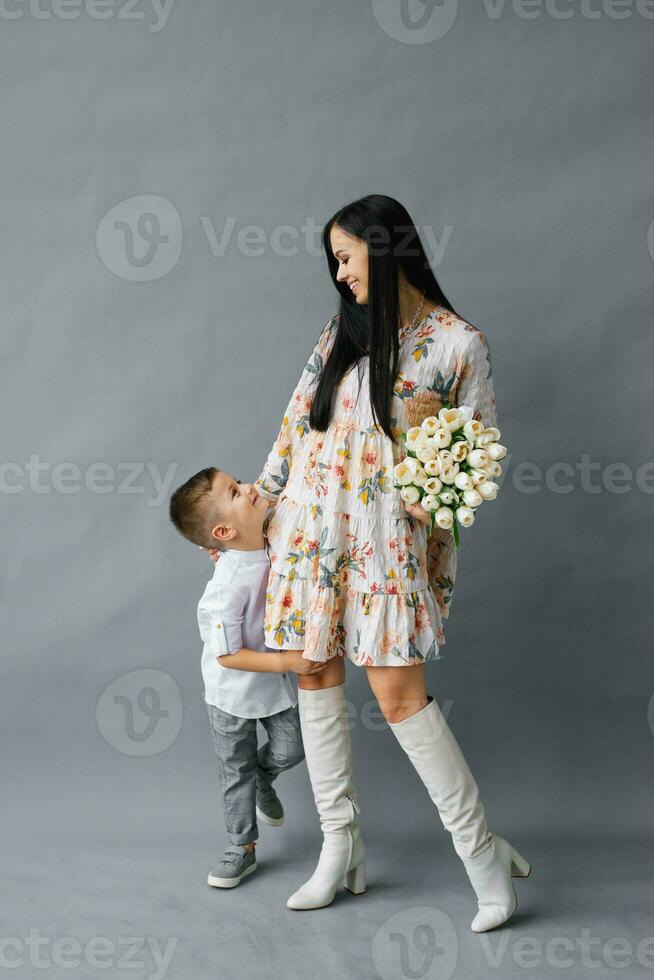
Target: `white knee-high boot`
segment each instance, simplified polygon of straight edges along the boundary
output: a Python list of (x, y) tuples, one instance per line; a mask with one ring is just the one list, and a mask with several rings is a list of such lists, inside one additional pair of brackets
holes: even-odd
[(517, 909), (517, 900), (511, 877), (526, 877), (530, 872), (530, 865), (505, 839), (489, 831), (477, 785), (458, 744), (435, 700), (430, 694), (428, 704), (417, 712), (397, 723), (388, 724), (419, 775), (437, 809), (443, 825), (451, 834), (454, 848), (461, 859), (478, 900), (478, 912), (470, 925), (474, 932), (487, 931), (505, 922)]
[(298, 705), (306, 762), (323, 833), (323, 842), (318, 864), (313, 874), (286, 902), (290, 909), (317, 909), (331, 904), (338, 886), (343, 879), (346, 888), (354, 894), (365, 892), (364, 862), (365, 854), (358, 818), (360, 810), (352, 776), (351, 744), (344, 683), (320, 690), (298, 689)]

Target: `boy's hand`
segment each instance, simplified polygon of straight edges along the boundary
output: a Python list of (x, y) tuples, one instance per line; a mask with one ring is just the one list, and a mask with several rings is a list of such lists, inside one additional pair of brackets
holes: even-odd
[(282, 654), (284, 669), (297, 674), (312, 674), (322, 671), (326, 666), (328, 662), (322, 662), (309, 660), (303, 657), (302, 651), (288, 651)]

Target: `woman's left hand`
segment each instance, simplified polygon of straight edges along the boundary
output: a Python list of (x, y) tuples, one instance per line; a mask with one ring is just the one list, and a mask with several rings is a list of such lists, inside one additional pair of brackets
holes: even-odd
[(197, 546), (202, 550), (207, 551), (212, 561), (216, 562), (219, 558), (221, 554), (221, 550), (213, 548), (209, 549), (202, 546)]
[(428, 526), (430, 524), (431, 516), (430, 514), (419, 502), (414, 504), (409, 504), (405, 502), (404, 504), (406, 512), (416, 519)]

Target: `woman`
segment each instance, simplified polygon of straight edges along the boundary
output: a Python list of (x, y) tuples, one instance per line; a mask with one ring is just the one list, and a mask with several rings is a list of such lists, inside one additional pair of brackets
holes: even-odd
[(286, 903), (295, 910), (328, 906), (342, 878), (353, 893), (364, 892), (364, 848), (358, 817), (360, 810), (352, 776), (350, 735), (345, 701), (344, 658), (363, 667), (386, 720), (423, 781), (463, 863), (478, 900), (478, 911), (470, 927), (478, 933), (498, 926), (515, 912), (516, 898), (511, 876), (527, 876), (531, 866), (502, 838), (489, 832), (476, 783), (435, 699), (427, 694), (424, 663), (440, 657), (456, 572), (456, 552), (450, 531), (428, 531), (429, 516), (420, 504), (405, 506), (393, 483), (393, 466), (403, 457), (402, 432), (440, 409), (442, 401), (470, 405), (485, 426), (496, 425), (495, 403), (488, 347), (483, 333), (456, 315), (433, 276), (412, 219), (398, 201), (383, 195), (369, 195), (340, 209), (324, 227), (324, 245), (333, 281), (341, 296), (340, 312), (326, 324), (291, 399), (278, 436), (255, 487), (275, 505), (268, 524), (270, 569), (265, 624), (267, 646), (303, 650), (306, 659), (328, 663), (319, 673), (298, 675), (298, 701), (307, 765), (324, 838), (316, 871)]

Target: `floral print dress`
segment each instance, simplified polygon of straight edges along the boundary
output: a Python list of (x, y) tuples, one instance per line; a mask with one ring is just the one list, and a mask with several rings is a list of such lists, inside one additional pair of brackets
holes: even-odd
[(360, 666), (406, 666), (441, 658), (445, 638), (443, 622), (450, 612), (458, 558), (451, 532), (436, 527), (430, 537), (427, 526), (409, 516), (394, 485), (393, 467), (406, 455), (402, 436), (410, 426), (440, 409), (442, 401), (473, 406), (474, 416), (486, 426), (497, 424), (489, 347), (482, 331), (440, 306), (415, 327), (400, 329), (400, 356), (394, 389), (392, 426), (399, 444), (395, 445), (374, 421), (369, 398), (367, 355), (348, 371), (335, 392), (330, 425), (326, 433), (309, 428), (309, 412), (319, 376), (338, 330), (338, 314), (325, 325), (288, 405), (277, 438), (255, 486), (262, 495), (278, 501), (269, 518), (267, 532), (270, 563), (264, 627), (267, 646), (274, 649), (303, 649), (305, 658), (322, 662), (340, 655)]

